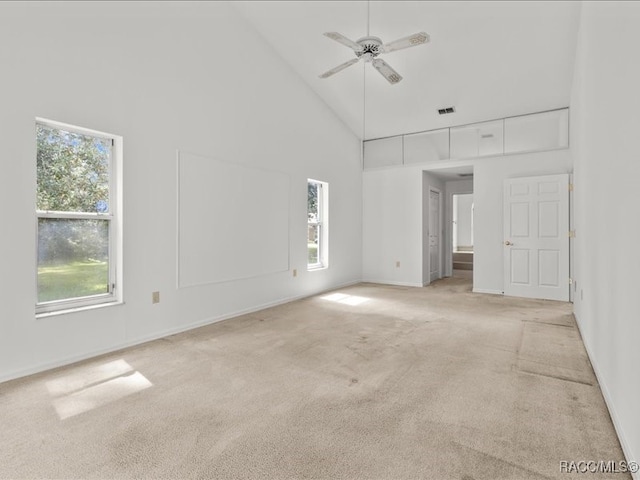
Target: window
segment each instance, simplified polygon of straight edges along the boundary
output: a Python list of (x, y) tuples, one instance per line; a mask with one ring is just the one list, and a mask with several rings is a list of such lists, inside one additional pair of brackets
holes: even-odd
[(308, 269), (315, 269), (327, 267), (328, 253), (328, 184), (310, 179), (308, 182), (308, 236), (307, 240), (308, 250)]
[(119, 159), (121, 158), (122, 143), (119, 137), (39, 119), (36, 123), (37, 191), (36, 209), (37, 229), (37, 296), (36, 313), (45, 313), (120, 301), (121, 297), (119, 293), (121, 246), (120, 220), (121, 216)]

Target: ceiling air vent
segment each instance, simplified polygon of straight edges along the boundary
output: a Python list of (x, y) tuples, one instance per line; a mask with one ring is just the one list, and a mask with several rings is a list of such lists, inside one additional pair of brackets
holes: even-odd
[(444, 108), (438, 109), (438, 113), (441, 115), (453, 113), (455, 113), (455, 107), (448, 107)]

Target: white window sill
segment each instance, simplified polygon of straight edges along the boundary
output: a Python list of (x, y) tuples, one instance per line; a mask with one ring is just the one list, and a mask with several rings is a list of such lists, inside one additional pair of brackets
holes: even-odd
[(81, 312), (115, 306), (123, 305), (125, 301), (114, 301), (112, 302), (107, 302), (93, 305), (89, 305), (53, 311), (48, 312), (36, 313), (35, 318), (39, 319)]
[(319, 265), (315, 266), (312, 266), (308, 267), (307, 271), (311, 272), (314, 271), (324, 270), (328, 269), (328, 266), (326, 265)]

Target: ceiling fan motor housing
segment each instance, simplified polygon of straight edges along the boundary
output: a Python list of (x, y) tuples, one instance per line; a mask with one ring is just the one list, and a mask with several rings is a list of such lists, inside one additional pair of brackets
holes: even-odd
[(383, 44), (380, 38), (372, 36), (364, 37), (356, 41), (363, 49), (355, 52), (358, 57), (362, 57), (366, 61), (370, 61), (374, 58), (383, 53)]

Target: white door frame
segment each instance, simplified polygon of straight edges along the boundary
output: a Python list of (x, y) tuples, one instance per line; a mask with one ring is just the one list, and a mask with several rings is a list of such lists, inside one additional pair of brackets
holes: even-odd
[(472, 186), (462, 188), (457, 185), (450, 189), (447, 187), (446, 203), (445, 206), (446, 226), (444, 234), (444, 254), (443, 263), (444, 267), (442, 272), (444, 276), (449, 277), (453, 275), (453, 195), (474, 194), (473, 184)]
[(574, 210), (573, 175), (571, 172), (569, 175), (569, 226), (571, 234), (569, 241), (569, 273), (571, 281), (570, 286), (569, 301), (573, 304), (577, 287), (574, 276), (574, 263), (575, 241), (575, 221)]

